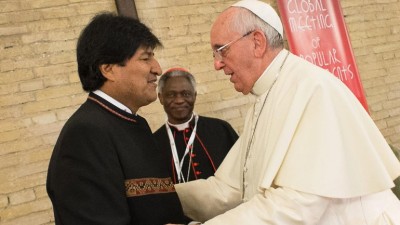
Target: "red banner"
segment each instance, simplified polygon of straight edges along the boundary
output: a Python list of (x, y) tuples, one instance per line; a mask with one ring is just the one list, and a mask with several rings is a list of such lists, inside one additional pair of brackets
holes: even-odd
[(339, 0), (277, 0), (280, 13), (285, 32), (291, 52), (329, 71), (346, 84), (352, 91), (368, 112), (368, 107), (359, 75), (348, 34)]

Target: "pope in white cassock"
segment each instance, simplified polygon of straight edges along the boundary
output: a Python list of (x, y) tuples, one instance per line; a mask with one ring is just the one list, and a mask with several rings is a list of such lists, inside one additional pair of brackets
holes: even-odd
[(219, 15), (211, 29), (211, 45), (214, 51), (214, 67), (228, 75), (236, 90), (246, 95), (250, 93), (256, 97), (255, 104), (250, 108), (246, 117), (244, 131), (212, 178), (179, 184), (175, 186), (186, 214), (196, 220), (208, 225), (258, 225), (275, 224), (292, 225), (296, 224), (337, 225), (400, 225), (400, 203), (391, 190), (394, 185), (393, 180), (400, 175), (400, 164), (372, 119), (350, 90), (332, 74), (292, 54), (283, 48), (283, 28), (279, 17), (272, 7), (260, 1), (244, 0), (233, 5)]

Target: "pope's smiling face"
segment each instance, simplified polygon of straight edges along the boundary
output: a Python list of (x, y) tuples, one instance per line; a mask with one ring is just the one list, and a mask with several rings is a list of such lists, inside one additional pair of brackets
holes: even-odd
[[(244, 32), (233, 31), (232, 26), (233, 15), (240, 9), (234, 8), (230, 8), (218, 16), (211, 29), (210, 38), (211, 47), (214, 51), (214, 68), (217, 70), (223, 70), (226, 75), (230, 76), (230, 82), (232, 82), (236, 91), (246, 94), (249, 94), (258, 78), (259, 74), (255, 73), (253, 68), (255, 56), (254, 55), (254, 31), (249, 29)], [(215, 51), (219, 48), (226, 45), (228, 45), (219, 55), (215, 54)]]

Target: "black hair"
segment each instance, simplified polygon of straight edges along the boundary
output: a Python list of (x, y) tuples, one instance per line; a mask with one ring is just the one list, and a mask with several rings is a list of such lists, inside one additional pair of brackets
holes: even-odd
[(152, 33), (148, 27), (139, 21), (133, 18), (112, 14), (114, 13), (102, 13), (95, 16), (87, 26), (82, 31), (77, 43), (77, 55), (78, 71), (82, 86), (85, 91), (93, 91), (101, 87), (107, 79), (102, 74), (100, 70), (100, 65), (105, 64), (117, 64), (123, 66), (136, 52), (138, 48), (142, 47), (149, 48), (154, 48), (162, 45), (158, 38)]

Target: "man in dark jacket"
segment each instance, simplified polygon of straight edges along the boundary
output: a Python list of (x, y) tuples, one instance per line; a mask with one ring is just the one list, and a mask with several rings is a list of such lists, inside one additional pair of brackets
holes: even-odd
[(228, 122), (218, 119), (196, 115), (193, 111), (196, 98), (196, 82), (193, 75), (183, 68), (171, 68), (164, 73), (159, 80), (158, 95), (160, 101), (163, 106), (168, 118), (165, 124), (158, 129), (154, 134), (162, 152), (167, 155), (169, 164), (169, 171), (173, 179), (174, 183), (179, 183), (202, 178), (203, 179), (212, 176), (223, 160), (230, 149), (237, 140), (238, 135)]
[(182, 209), (167, 169), (166, 160), (157, 148), (149, 126), (145, 119), (137, 114), (138, 109), (156, 100), (157, 96), (156, 87), (157, 76), (161, 74), (161, 68), (154, 56), (153, 49), (162, 44), (145, 25), (134, 19), (105, 13), (96, 16), (83, 31), (78, 39), (77, 50), (78, 72), (84, 90), (90, 92), (87, 101), (72, 115), (63, 128), (55, 146), (50, 162), (47, 179), (47, 192), (52, 202), (56, 224), (61, 225), (102, 225), (159, 225), (169, 223), (182, 223), (183, 219)]

